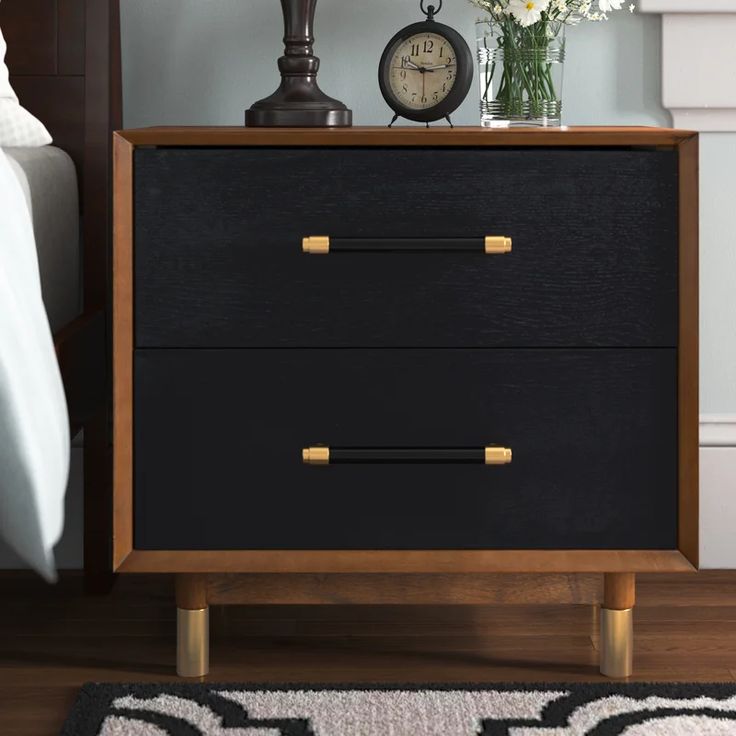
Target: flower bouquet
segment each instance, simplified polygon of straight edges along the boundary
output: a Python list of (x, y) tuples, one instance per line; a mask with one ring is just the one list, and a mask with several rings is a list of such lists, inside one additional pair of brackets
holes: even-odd
[[(468, 0), (487, 14), (477, 22), (477, 36), (481, 101), (481, 125), (485, 127), (505, 127), (511, 125), (557, 126), (561, 125), (563, 64), (565, 59), (565, 27), (585, 21), (605, 21), (611, 11), (620, 10), (625, 0), (585, 0)], [(629, 4), (629, 10), (633, 12), (634, 6)]]

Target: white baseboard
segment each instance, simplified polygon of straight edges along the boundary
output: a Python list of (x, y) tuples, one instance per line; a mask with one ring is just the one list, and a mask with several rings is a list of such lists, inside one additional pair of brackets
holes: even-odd
[(700, 449), (700, 566), (704, 569), (736, 569), (736, 446), (707, 446)]
[(703, 569), (736, 569), (736, 414), (703, 414), (700, 418), (700, 564)]

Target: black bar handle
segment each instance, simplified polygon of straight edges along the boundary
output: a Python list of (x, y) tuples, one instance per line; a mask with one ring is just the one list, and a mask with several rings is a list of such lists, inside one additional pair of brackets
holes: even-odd
[(323, 236), (308, 236), (303, 239), (302, 246), (304, 253), (315, 254), (344, 253), (444, 253), (473, 252), (483, 254), (499, 254), (512, 252), (512, 238), (505, 236), (490, 236), (446, 238), (346, 238)]
[(497, 465), (510, 463), (512, 459), (512, 451), (508, 448), (495, 446), (479, 447), (339, 447), (313, 446), (302, 449), (302, 457), (304, 464), (317, 465), (344, 464), (476, 464)]

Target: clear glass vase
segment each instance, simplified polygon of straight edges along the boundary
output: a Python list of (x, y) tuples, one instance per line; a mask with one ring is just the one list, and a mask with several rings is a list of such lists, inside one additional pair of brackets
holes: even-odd
[(501, 21), (478, 21), (476, 25), (479, 69), (481, 126), (488, 127), (529, 126), (561, 126), (562, 91), (565, 50), (565, 25), (551, 21), (539, 22), (525, 28), (509, 18)]

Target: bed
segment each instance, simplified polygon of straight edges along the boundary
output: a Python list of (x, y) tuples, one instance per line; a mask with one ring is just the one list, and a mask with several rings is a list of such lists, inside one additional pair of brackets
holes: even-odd
[(8, 147), (4, 149), (14, 173), (21, 186), (31, 214), (38, 258), (43, 300), (52, 331), (57, 332), (80, 316), (82, 308), (80, 218), (77, 174), (74, 162), (66, 152), (55, 146), (22, 148)]
[(52, 329), (69, 411), (71, 435), (84, 433), (84, 561), (87, 585), (93, 590), (109, 587), (111, 518), (110, 415), (108, 324), (108, 271), (111, 230), (111, 132), (121, 126), (119, 0), (0, 0), (0, 24), (8, 46), (7, 60), (11, 84), (25, 107), (46, 125), (54, 140), (53, 146), (32, 149), (4, 148), (31, 211), (41, 277), (43, 301)]

